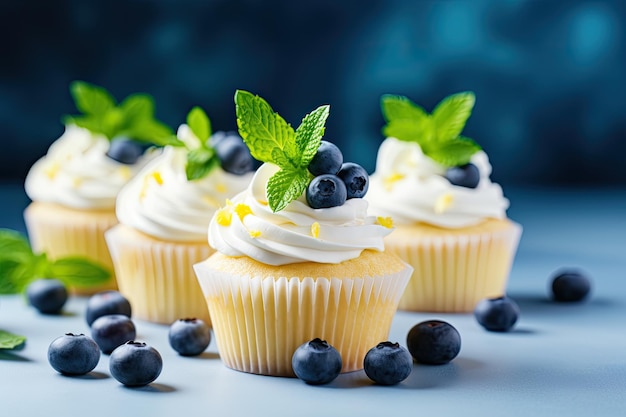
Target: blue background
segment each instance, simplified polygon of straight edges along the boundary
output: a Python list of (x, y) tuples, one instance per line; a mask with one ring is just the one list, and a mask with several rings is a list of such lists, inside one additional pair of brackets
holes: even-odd
[(303, 115), (323, 103), (332, 105), (326, 137), (342, 146), (346, 158), (373, 170), (383, 122), (378, 105), (381, 93), (405, 94), (429, 110), (446, 95), (467, 89), (476, 92), (477, 104), (464, 133), (479, 142), (491, 157), (495, 180), (507, 185), (626, 185), (626, 170), (622, 169), (626, 150), (626, 1), (524, 1), (520, 0), (426, 1), (387, 0), (363, 1), (164, 0), (160, 1), (121, 0), (93, 1), (5, 1), (0, 4), (2, 52), (0, 71), (0, 119), (3, 146), (0, 155), (0, 178), (22, 180), (30, 166), (62, 132), (61, 115), (76, 112), (67, 87), (72, 80), (80, 79), (104, 86), (120, 99), (133, 92), (148, 92), (156, 98), (157, 116), (175, 128), (194, 104), (206, 108), (216, 130), (230, 130), (236, 128), (233, 101), (234, 89), (247, 89), (265, 98), (286, 119), (296, 126)]

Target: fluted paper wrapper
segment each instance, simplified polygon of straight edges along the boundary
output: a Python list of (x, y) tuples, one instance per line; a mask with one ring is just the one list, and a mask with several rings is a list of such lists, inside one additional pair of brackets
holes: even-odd
[(170, 324), (179, 319), (188, 318), (202, 319), (207, 325), (211, 324), (206, 302), (193, 270), (193, 265), (209, 257), (213, 250), (205, 243), (188, 243), (166, 242), (151, 238), (122, 225), (118, 225), (106, 233), (106, 239), (112, 255), (118, 282), (119, 290), (129, 301), (132, 307), (133, 318), (161, 324)]
[(56, 204), (33, 202), (25, 210), (24, 217), (31, 245), (35, 252), (45, 252), (50, 259), (55, 259), (68, 256), (81, 256), (98, 263), (109, 270), (112, 277), (105, 283), (87, 287), (75, 287), (71, 289), (74, 294), (90, 295), (103, 290), (117, 289), (112, 260), (103, 234), (118, 222), (114, 210), (80, 210), (63, 207)]
[(294, 376), (291, 363), (293, 353), (300, 345), (317, 337), (325, 340), (340, 352), (343, 364), (342, 372), (348, 372), (362, 369), (365, 353), (380, 342), (387, 340), (392, 320), (397, 308), (397, 304), (409, 278), (411, 270), (409, 266), (394, 274), (353, 278), (246, 276), (235, 275), (211, 268), (206, 261), (194, 266), (208, 305), (220, 356), (226, 366), (236, 370), (257, 374), (279, 376)]
[(397, 242), (391, 234), (385, 244), (387, 250), (397, 255), (415, 269), (399, 304), (398, 309), (423, 312), (464, 313), (473, 311), (476, 305), (482, 299), (505, 295), (507, 282), (522, 230), (518, 224), (511, 222), (509, 226), (500, 230), (443, 236), (434, 236), (416, 237), (407, 244), (406, 240)]

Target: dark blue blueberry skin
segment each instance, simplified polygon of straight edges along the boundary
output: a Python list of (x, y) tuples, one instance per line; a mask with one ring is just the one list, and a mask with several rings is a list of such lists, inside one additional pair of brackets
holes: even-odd
[(124, 385), (134, 387), (144, 386), (156, 380), (162, 371), (163, 363), (162, 358), (158, 351), (152, 347), (142, 342), (129, 341), (118, 347), (111, 353), (109, 361), (109, 370), (112, 376), (118, 381)]
[(495, 332), (506, 332), (512, 329), (517, 321), (520, 313), (518, 305), (510, 298), (504, 296), (502, 297), (482, 299), (476, 306), (474, 310), (474, 315), (479, 324), (487, 330)]
[(364, 359), (364, 370), (367, 376), (376, 383), (382, 385), (394, 385), (404, 380), (410, 375), (413, 365), (413, 359), (410, 353), (403, 347), (396, 343), (386, 341), (379, 344), (368, 351)]
[(204, 352), (209, 345), (211, 340), (211, 334), (210, 329), (206, 323), (202, 320), (194, 318), (179, 319), (170, 325), (168, 336), (169, 342), (171, 347), (182, 356), (197, 356)]
[(36, 308), (41, 314), (58, 314), (60, 313), (68, 298), (68, 293), (64, 284), (58, 280), (54, 279), (39, 279), (32, 282), (27, 286), (26, 293), (29, 304)]
[(314, 209), (335, 207), (343, 205), (347, 198), (347, 190), (345, 184), (338, 176), (330, 174), (325, 174), (313, 178), (309, 184), (306, 191), (306, 199), (309, 206)]
[(337, 175), (343, 181), (346, 186), (347, 192), (347, 199), (356, 198), (363, 198), (367, 192), (369, 185), (369, 176), (364, 168), (355, 163), (349, 162), (342, 164), (341, 168)]
[(591, 290), (591, 281), (589, 277), (581, 271), (568, 269), (560, 271), (553, 277), (551, 285), (552, 297), (555, 301), (564, 302), (578, 302), (584, 300), (589, 294)]
[(297, 348), (292, 357), (292, 367), (296, 376), (308, 384), (315, 385), (319, 385), (328, 383), (332, 381), (340, 374), (342, 366), (342, 360), (339, 352), (325, 341), (317, 338), (305, 343)]
[(480, 174), (478, 168), (473, 164), (469, 163), (462, 166), (449, 168), (446, 172), (445, 176), (451, 184), (468, 188), (475, 188), (478, 186), (480, 179)]
[(315, 176), (326, 174), (331, 174), (336, 175), (339, 171), (343, 163), (343, 155), (337, 146), (330, 142), (322, 140), (317, 152), (308, 165), (308, 170)]
[(68, 333), (57, 338), (49, 345), (48, 352), (48, 360), (51, 366), (60, 373), (66, 375), (83, 375), (92, 371), (98, 363), (100, 358), (100, 350), (95, 341), (83, 334), (77, 334)]
[(453, 326), (446, 322), (437, 320), (429, 320), (417, 324), (410, 330), (407, 336), (407, 346), (410, 353), (417, 363), (436, 365), (446, 364), (455, 358), (460, 351), (461, 345), (461, 339), (459, 333)]
[(98, 345), (103, 353), (109, 354), (119, 346), (127, 342), (135, 339), (136, 335), (136, 329), (134, 324), (130, 318), (124, 315), (118, 314), (113, 314), (100, 317), (94, 321), (91, 327), (91, 336)]
[(148, 146), (146, 144), (124, 137), (117, 138), (113, 138), (111, 142), (110, 147), (106, 154), (110, 158), (120, 163), (130, 165), (136, 163), (140, 156), (142, 156)]
[(105, 291), (102, 291), (91, 296), (87, 302), (86, 313), (86, 320), (89, 326), (98, 318), (105, 315), (116, 314), (121, 314), (131, 318), (132, 309), (129, 302), (120, 292), (113, 290), (109, 290)]
[(235, 132), (226, 132), (218, 131), (213, 134), (209, 140), (209, 145), (214, 149), (221, 164), (222, 169), (227, 172), (237, 175), (243, 175), (255, 169), (255, 161), (252, 157), (248, 148), (245, 144), (240, 136)]

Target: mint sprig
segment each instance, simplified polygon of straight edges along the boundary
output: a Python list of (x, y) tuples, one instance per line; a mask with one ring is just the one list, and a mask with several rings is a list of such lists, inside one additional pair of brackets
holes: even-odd
[(9, 350), (17, 348), (23, 346), (26, 341), (26, 337), (18, 335), (2, 330), (0, 330), (0, 350)]
[(460, 135), (463, 130), (475, 104), (475, 95), (471, 92), (462, 92), (447, 97), (440, 102), (430, 114), (406, 97), (394, 95), (383, 95), (381, 99), (381, 108), (383, 116), (387, 123), (383, 129), (383, 135), (390, 137), (394, 137), (400, 140), (418, 143), (426, 156), (447, 167), (460, 166), (468, 163), (472, 155), (481, 150), (480, 146), (471, 139)]
[(269, 179), (266, 188), (266, 193), (271, 211), (277, 212), (283, 209), (292, 201), (300, 197), (310, 182), (311, 176), (307, 169), (310, 162), (315, 155), (320, 145), (325, 129), (325, 123), (329, 113), (330, 106), (326, 105), (319, 107), (304, 117), (300, 125), (295, 131), (264, 99), (247, 91), (237, 90), (234, 98), (236, 106), (237, 121), (239, 132), (254, 158), (260, 161), (277, 165), (280, 169)]
[(68, 286), (84, 287), (104, 283), (111, 275), (107, 269), (93, 262), (81, 257), (64, 257), (54, 260), (50, 260), (45, 253), (34, 253), (26, 237), (16, 231), (8, 229), (0, 229), (0, 294), (22, 293), (30, 283), (39, 278), (56, 278)]
[(171, 128), (155, 118), (155, 111), (154, 100), (150, 95), (141, 93), (131, 94), (118, 104), (115, 98), (102, 87), (81, 81), (73, 81), (70, 86), (70, 91), (80, 115), (66, 115), (63, 119), (64, 125), (73, 124), (87, 129), (94, 133), (103, 135), (110, 140), (118, 136), (122, 136), (139, 141), (160, 146), (169, 145), (176, 141)]

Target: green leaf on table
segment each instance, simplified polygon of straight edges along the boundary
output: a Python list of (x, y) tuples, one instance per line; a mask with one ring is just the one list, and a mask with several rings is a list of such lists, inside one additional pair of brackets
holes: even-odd
[(8, 350), (17, 348), (23, 345), (27, 340), (25, 336), (17, 335), (0, 329), (0, 349)]
[(104, 283), (110, 278), (111, 274), (105, 267), (81, 257), (64, 257), (49, 262), (48, 268), (48, 278), (54, 278), (58, 279), (69, 286), (85, 287)]

